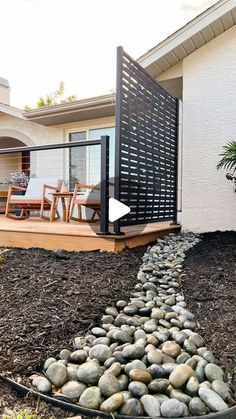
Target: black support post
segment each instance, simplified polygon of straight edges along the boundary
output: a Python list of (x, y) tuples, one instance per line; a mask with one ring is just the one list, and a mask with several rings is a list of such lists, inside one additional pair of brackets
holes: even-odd
[(101, 139), (101, 198), (100, 196), (101, 204), (100, 229), (100, 232), (96, 233), (99, 235), (109, 235), (109, 136), (102, 136)]

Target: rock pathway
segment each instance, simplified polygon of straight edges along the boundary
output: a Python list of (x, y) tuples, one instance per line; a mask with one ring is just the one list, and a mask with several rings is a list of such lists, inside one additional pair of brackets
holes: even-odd
[(226, 410), (231, 396), (228, 386), (224, 381), (224, 371), (217, 365), (214, 355), (207, 349), (201, 336), (194, 332), (196, 325), (193, 314), (187, 310), (184, 297), (179, 290), (179, 279), (182, 275), (185, 252), (200, 240), (196, 235), (190, 234), (172, 234), (157, 240), (157, 244), (149, 248), (145, 254), (137, 277), (139, 281), (129, 301), (118, 300), (115, 307), (108, 307), (101, 321), (101, 327), (95, 327), (84, 337), (76, 337), (74, 341), (74, 351), (62, 350), (59, 355), (60, 359), (50, 358), (45, 361), (43, 374), (33, 379), (33, 385), (41, 393), (59, 392), (82, 407), (130, 416), (146, 416), (170, 418), (205, 415), (212, 412), (220, 412)]

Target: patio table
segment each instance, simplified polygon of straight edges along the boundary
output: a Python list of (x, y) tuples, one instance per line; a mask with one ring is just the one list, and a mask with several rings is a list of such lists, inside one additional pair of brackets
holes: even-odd
[(52, 195), (52, 201), (50, 213), (50, 222), (55, 221), (55, 214), (58, 209), (58, 205), (59, 201), (61, 201), (63, 214), (63, 221), (67, 223), (69, 222), (69, 213), (71, 201), (73, 194), (73, 192), (54, 192), (50, 195)]

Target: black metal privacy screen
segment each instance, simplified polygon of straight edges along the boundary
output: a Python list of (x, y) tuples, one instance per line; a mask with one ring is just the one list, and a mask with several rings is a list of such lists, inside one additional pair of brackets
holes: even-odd
[(117, 231), (121, 225), (143, 224), (157, 221), (176, 220), (177, 206), (177, 164), (178, 142), (178, 100), (165, 91), (139, 64), (132, 59), (119, 47), (117, 53), (117, 86), (116, 109), (116, 159), (115, 182), (115, 198), (131, 208), (131, 212), (120, 220), (116, 226)]

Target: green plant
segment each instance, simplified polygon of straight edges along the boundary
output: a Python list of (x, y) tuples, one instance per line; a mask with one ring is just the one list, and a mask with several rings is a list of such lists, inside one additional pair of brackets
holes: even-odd
[[(227, 180), (230, 180), (235, 186), (236, 184), (236, 175), (234, 174), (236, 170), (236, 142), (234, 141), (230, 141), (229, 143), (224, 146), (223, 147), (223, 151), (220, 155), (221, 159), (217, 165), (218, 170), (222, 168), (228, 170), (229, 170), (233, 173), (227, 173), (226, 176)], [(234, 191), (236, 192), (236, 187)]]
[(14, 413), (14, 416), (10, 415), (12, 416), (7, 415), (3, 415), (3, 419), (39, 419), (38, 415), (34, 414), (35, 413), (31, 414), (32, 413), (28, 414), (27, 412), (22, 411), (18, 413)]
[(236, 170), (236, 141), (230, 141), (229, 143), (224, 146), (223, 147), (223, 152), (218, 155), (222, 158), (221, 159), (217, 165), (217, 168), (218, 170), (222, 168), (233, 172), (233, 174)]

